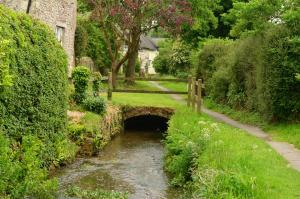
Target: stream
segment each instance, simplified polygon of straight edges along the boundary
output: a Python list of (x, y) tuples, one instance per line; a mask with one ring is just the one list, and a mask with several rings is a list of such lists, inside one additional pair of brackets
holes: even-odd
[[(174, 199), (179, 198), (180, 191), (174, 189), (169, 186), (169, 180), (163, 169), (163, 164), (164, 148), (161, 142), (163, 137), (161, 132), (150, 131), (128, 130), (113, 139), (97, 157), (80, 159), (75, 163), (60, 171), (58, 175), (59, 176), (60, 188), (61, 192), (71, 185), (74, 185), (84, 189), (94, 189), (101, 188), (105, 190), (114, 190), (124, 192), (129, 192), (129, 199)], [(63, 196), (59, 198), (68, 198)]]

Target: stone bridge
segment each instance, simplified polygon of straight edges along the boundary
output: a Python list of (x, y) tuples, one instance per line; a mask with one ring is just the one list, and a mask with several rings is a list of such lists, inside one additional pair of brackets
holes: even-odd
[(154, 107), (123, 107), (123, 120), (125, 121), (131, 118), (142, 116), (154, 116), (161, 117), (169, 120), (174, 113), (174, 109), (170, 108)]

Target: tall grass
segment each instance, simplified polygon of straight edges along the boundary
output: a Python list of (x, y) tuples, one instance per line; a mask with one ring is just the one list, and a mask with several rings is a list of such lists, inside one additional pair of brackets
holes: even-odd
[(257, 198), (261, 199), (300, 198), (300, 173), (290, 168), (287, 162), (264, 142), (256, 138), (251, 136), (240, 130), (221, 123), (216, 123), (206, 115), (199, 115), (185, 108), (179, 108), (170, 121), (170, 127), (165, 142), (167, 152), (166, 157), (166, 163), (165, 167), (172, 177), (172, 184), (176, 186), (184, 186), (189, 194), (188, 198)]

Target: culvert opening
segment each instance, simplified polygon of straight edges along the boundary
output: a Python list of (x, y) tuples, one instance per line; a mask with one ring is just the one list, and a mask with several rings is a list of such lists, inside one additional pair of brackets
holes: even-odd
[(162, 133), (167, 131), (168, 127), (168, 123), (169, 119), (163, 117), (150, 115), (144, 115), (140, 116), (136, 116), (128, 119), (124, 121), (124, 127), (125, 131), (153, 131)]

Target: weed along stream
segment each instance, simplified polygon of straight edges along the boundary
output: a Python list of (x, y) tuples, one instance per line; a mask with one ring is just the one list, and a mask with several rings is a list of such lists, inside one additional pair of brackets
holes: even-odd
[(75, 163), (66, 168), (59, 174), (60, 188), (62, 190), (67, 189), (70, 185), (79, 187), (86, 190), (90, 190), (101, 189), (110, 191), (113, 190), (121, 192), (128, 192), (129, 199), (173, 199), (179, 197), (179, 191), (174, 189), (169, 186), (168, 178), (163, 168), (164, 148), (162, 142), (163, 138), (163, 134), (167, 129), (167, 119), (161, 117), (151, 116), (140, 116), (126, 120), (124, 126), (124, 132), (114, 138), (97, 157), (80, 159)]

